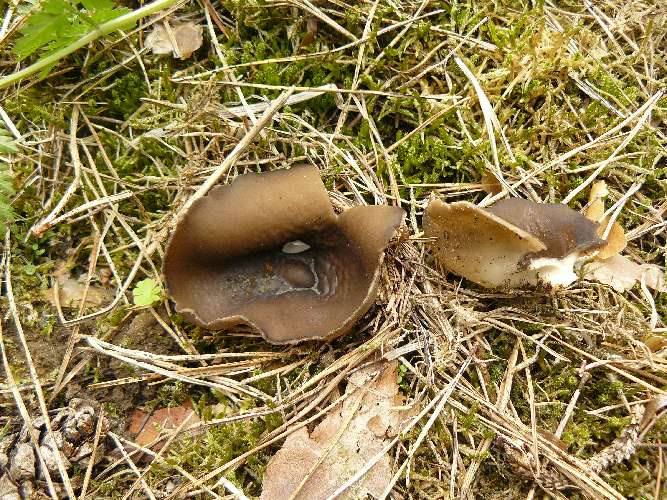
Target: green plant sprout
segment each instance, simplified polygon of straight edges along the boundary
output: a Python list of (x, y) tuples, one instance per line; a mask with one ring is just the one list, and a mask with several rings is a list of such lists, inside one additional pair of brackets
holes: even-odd
[(160, 300), (162, 295), (162, 290), (159, 284), (154, 280), (149, 278), (141, 281), (137, 284), (133, 290), (134, 304), (141, 307), (147, 307), (152, 305)]

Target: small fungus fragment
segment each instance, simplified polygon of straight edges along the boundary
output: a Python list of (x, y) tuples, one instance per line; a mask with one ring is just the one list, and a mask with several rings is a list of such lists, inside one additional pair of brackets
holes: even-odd
[[(605, 181), (598, 181), (592, 184), (589, 196), (589, 203), (582, 213), (589, 219), (599, 224), (598, 229), (598, 235), (603, 238), (610, 220), (610, 216), (604, 216), (605, 209), (604, 200), (609, 194)], [(606, 243), (598, 252), (595, 256), (595, 260), (603, 260), (617, 255), (625, 249), (627, 245), (627, 241), (623, 227), (616, 221), (614, 221), (606, 239)]]
[(643, 281), (648, 287), (660, 292), (667, 292), (667, 284), (664, 271), (655, 265), (647, 264), (637, 264), (625, 256), (617, 254), (601, 260), (595, 259), (586, 266), (586, 278), (604, 284), (609, 285), (615, 290), (621, 293), (631, 289), (637, 284)]
[(294, 240), (296, 241), (291, 241), (284, 244), (282, 250), (284, 253), (293, 254), (300, 253), (306, 251), (310, 249), (310, 245), (300, 240)]
[(172, 26), (165, 22), (162, 24), (156, 25), (151, 33), (146, 37), (145, 46), (155, 54), (161, 55), (166, 54), (173, 54), (173, 57), (181, 59), (189, 58), (203, 43), (203, 26), (196, 25), (192, 22), (188, 22)]
[(384, 250), (405, 216), (402, 208), (386, 206), (362, 206), (351, 208), (339, 216), (335, 214), (317, 168), (308, 164), (267, 173), (239, 175), (232, 183), (212, 189), (208, 195), (196, 201), (178, 224), (167, 249), (164, 261), (164, 272), (168, 289), (176, 304), (176, 309), (191, 321), (208, 329), (223, 329), (242, 324), (256, 328), (269, 342), (283, 344), (312, 339), (329, 339), (346, 333), (368, 310), (375, 299)]
[[(644, 295), (650, 298), (649, 292), (644, 285), (659, 292), (667, 292), (667, 286), (664, 271), (654, 264), (636, 263), (620, 253), (626, 248), (628, 242), (623, 227), (615, 220), (608, 232), (605, 245), (599, 251), (585, 269), (585, 278), (604, 284), (609, 285), (618, 292), (624, 292), (633, 288), (636, 284), (641, 283)], [(594, 221), (599, 223), (598, 233), (601, 237), (606, 231), (611, 217), (605, 215), (604, 198), (608, 196), (609, 192), (604, 181), (598, 181), (592, 184), (589, 196), (589, 203), (584, 212), (585, 216)]]
[(566, 286), (577, 279), (573, 267), (579, 258), (594, 254), (605, 242), (598, 237), (596, 224), (577, 212), (562, 204), (540, 204), (517, 198), (510, 198), (498, 202), (488, 209), (483, 209), (467, 202), (444, 203), (437, 199), (430, 203), (424, 215), (424, 228), (426, 236), (436, 238), (437, 257), (447, 269), (487, 288), (506, 287), (518, 287), (543, 283), (553, 287)]

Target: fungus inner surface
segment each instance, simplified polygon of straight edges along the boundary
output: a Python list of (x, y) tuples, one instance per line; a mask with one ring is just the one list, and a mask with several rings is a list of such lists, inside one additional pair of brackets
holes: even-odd
[(355, 207), (336, 217), (317, 169), (312, 166), (301, 166), (262, 174), (248, 174), (237, 177), (231, 184), (218, 187), (196, 203), (179, 224), (168, 247), (164, 268), (168, 286), (179, 311), (193, 321), (208, 328), (217, 329), (244, 323), (256, 327), (270, 342), (287, 343), (312, 338), (328, 338), (344, 333), (366, 312), (374, 300), (380, 263), (385, 248), (403, 218), (403, 210), (395, 207)]

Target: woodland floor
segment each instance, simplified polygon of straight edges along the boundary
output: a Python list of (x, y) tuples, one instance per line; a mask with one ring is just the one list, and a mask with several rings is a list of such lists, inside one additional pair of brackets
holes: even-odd
[[(105, 36), (66, 57), (39, 79), (36, 75), (0, 90), (0, 117), (19, 151), (3, 155), (15, 193), (8, 198), (15, 216), (4, 241), (1, 345), (6, 356), (0, 387), (0, 437), (22, 427), (17, 395), (33, 418), (41, 414), (40, 400), (54, 411), (78, 396), (97, 403), (110, 423), (109, 455), (91, 470), (86, 493), (89, 498), (260, 496), (268, 462), (291, 432), (307, 423), (309, 431), (346, 395), (345, 386), (355, 371), (394, 364), (403, 407), (424, 416), (390, 442), (394, 498), (651, 498), (665, 497), (667, 422), (658, 419), (667, 395), (667, 294), (652, 292), (639, 282), (624, 293), (583, 277), (565, 290), (491, 291), (447, 273), (436, 264), (421, 231), (422, 214), (431, 197), (488, 204), (494, 176), (516, 196), (583, 209), (593, 181), (605, 180), (610, 193), (605, 208), (620, 207), (617, 218), (629, 241), (624, 256), (665, 270), (667, 184), (667, 6), (663, 0), (522, 1), (181, 0), (130, 30)], [(387, 250), (377, 302), (351, 333), (333, 341), (274, 347), (248, 332), (218, 333), (195, 327), (176, 314), (165, 290), (161, 268), (166, 243), (183, 206), (208, 178), (225, 184), (239, 174), (274, 170), (305, 162), (317, 165), (337, 211), (357, 204), (399, 204), (407, 211), (406, 230)], [(138, 413), (190, 404), (201, 420), (193, 428), (178, 428), (158, 456), (120, 453), (137, 449), (128, 424)], [(155, 55), (145, 47), (147, 35), (166, 22), (173, 28), (188, 22), (202, 27), (203, 43), (191, 56)], [(0, 71), (6, 75), (39, 57), (19, 63), (11, 48), (31, 8), (8, 9), (2, 33)], [(290, 100), (258, 124), (270, 101), (289, 95)], [(145, 279), (147, 300), (137, 300), (136, 285)], [(262, 127), (255, 140), (243, 142), (252, 127)], [(70, 477), (84, 476), (87, 470), (73, 468)]]

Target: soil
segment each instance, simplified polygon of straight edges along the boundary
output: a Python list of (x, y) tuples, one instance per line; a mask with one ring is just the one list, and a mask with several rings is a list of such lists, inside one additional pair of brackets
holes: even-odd
[[(94, 366), (88, 358), (87, 365), (77, 373), (58, 396), (60, 403), (64, 404), (74, 398), (80, 398), (106, 405), (108, 411), (111, 410), (111, 430), (123, 433), (128, 425), (128, 415), (131, 410), (137, 408), (154, 399), (160, 386), (142, 381), (99, 387), (94, 386), (97, 379), (112, 380), (138, 376), (133, 369), (121, 361), (111, 357), (102, 356), (95, 357)], [(176, 342), (166, 334), (157, 321), (149, 312), (143, 311), (137, 313), (121, 323), (113, 337), (113, 342), (126, 348), (141, 350), (157, 354), (179, 354)], [(65, 355), (70, 335), (76, 333), (77, 327), (58, 327), (48, 336), (31, 329), (24, 329), (24, 334), (30, 350), (36, 371), (41, 381), (55, 382), (61, 362)], [(16, 368), (14, 374), (18, 381), (28, 383), (29, 375), (15, 329), (9, 329), (4, 332), (10, 363)], [(13, 417), (18, 415), (12, 394), (8, 389), (0, 393), (0, 417)], [(81, 349), (81, 342), (75, 349), (68, 367), (69, 371), (87, 357), (87, 350)], [(28, 406), (37, 409), (36, 399), (30, 398), (28, 390), (22, 393)], [(93, 335), (92, 328), (81, 326), (77, 329), (80, 335)]]

